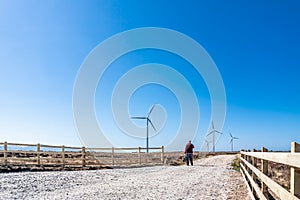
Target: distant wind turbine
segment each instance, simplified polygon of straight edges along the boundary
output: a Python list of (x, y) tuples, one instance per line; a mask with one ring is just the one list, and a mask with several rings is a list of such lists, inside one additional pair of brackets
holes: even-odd
[(236, 137), (235, 137), (230, 133), (232, 132), (229, 132), (231, 139), (230, 141), (231, 145), (231, 151), (233, 151), (233, 143), (235, 139), (240, 139)]
[(212, 140), (213, 146), (213, 152), (215, 152), (215, 147), (216, 143), (215, 138), (215, 134), (217, 133), (224, 134), (222, 132), (215, 130), (214, 125), (212, 120), (212, 126), (211, 124), (212, 129), (207, 135), (207, 136), (212, 135), (213, 137), (213, 142)]
[(151, 107), (150, 111), (149, 111), (147, 116), (141, 117), (131, 117), (131, 119), (141, 119), (146, 120), (147, 131), (146, 140), (146, 144), (147, 154), (149, 151), (149, 123), (151, 124), (152, 128), (156, 131), (157, 131), (152, 122), (150, 118), (150, 114), (151, 114), (156, 104), (155, 104)]
[(209, 144), (210, 142), (209, 141), (205, 139), (205, 142), (207, 146), (207, 152), (209, 152)]

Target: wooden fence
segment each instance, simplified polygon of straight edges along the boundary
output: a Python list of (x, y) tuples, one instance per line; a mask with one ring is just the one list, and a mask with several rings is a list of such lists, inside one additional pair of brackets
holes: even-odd
[(156, 164), (164, 164), (164, 146), (160, 147), (153, 147), (149, 148), (149, 153), (146, 152), (146, 148), (140, 148), (142, 147), (134, 148), (92, 148), (80, 147), (58, 146), (38, 144), (31, 144), (9, 143), (5, 142), (0, 144), (0, 166), (4, 167), (15, 166), (30, 166), (43, 167), (48, 166), (65, 168), (66, 167), (88, 167), (95, 166), (93, 167), (102, 166), (108, 167), (129, 166), (136, 165), (136, 166)]
[[(292, 141), (291, 146), (291, 152), (268, 152), (267, 148), (262, 148), (260, 152), (256, 152), (254, 149), (252, 152), (246, 151), (241, 151), (241, 171), (252, 192), (257, 198), (265, 200), (269, 199), (270, 193), (276, 194), (276, 197), (282, 200), (299, 200), (300, 196), (300, 145)], [(268, 177), (268, 163), (269, 161), (286, 165), (290, 167), (290, 192), (281, 186), (275, 181)], [(258, 162), (260, 163), (260, 170), (257, 166)]]

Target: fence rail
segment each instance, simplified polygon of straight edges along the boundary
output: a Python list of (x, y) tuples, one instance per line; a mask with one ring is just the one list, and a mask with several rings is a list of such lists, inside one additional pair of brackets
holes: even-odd
[[(254, 150), (252, 152), (246, 151), (241, 151), (241, 171), (249, 186), (252, 190), (252, 193), (256, 195), (257, 198), (265, 200), (268, 200), (270, 195), (270, 191), (278, 197), (278, 198), (286, 200), (300, 200), (300, 145), (295, 142), (291, 142), (291, 152), (284, 153), (280, 152), (269, 152), (264, 146), (259, 153)], [(290, 192), (281, 186), (276, 182), (269, 177), (268, 176), (268, 163), (269, 161), (289, 166), (290, 168)], [(258, 167), (258, 161), (260, 161), (260, 170)]]
[(52, 166), (65, 168), (66, 167), (77, 167), (100, 166), (111, 167), (120, 166), (139, 165), (160, 164), (164, 164), (164, 146), (160, 147), (149, 147), (150, 153), (146, 152), (147, 148), (137, 147), (139, 148), (91, 148), (81, 147), (59, 146), (39, 144), (24, 144), (16, 143), (0, 142), (0, 166), (4, 167), (13, 166), (47, 166)]

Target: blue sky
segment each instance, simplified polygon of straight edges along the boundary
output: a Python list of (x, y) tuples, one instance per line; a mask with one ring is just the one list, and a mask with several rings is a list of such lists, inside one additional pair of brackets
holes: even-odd
[[(285, 1), (191, 1), (187, 3), (182, 1), (62, 1), (0, 1), (0, 89), (1, 93), (0, 104), (0, 140), (11, 142), (81, 145), (73, 118), (72, 103), (73, 86), (79, 69), (83, 61), (98, 44), (113, 35), (126, 30), (143, 27), (163, 27), (181, 32), (192, 38), (204, 47), (216, 64), (224, 82), (227, 100), (227, 113), (222, 135), (219, 139), (217, 150), (230, 150), (228, 131), (241, 139), (235, 141), (235, 149), (248, 149), (264, 147), (276, 150), (288, 150), (292, 141), (300, 142), (300, 86), (299, 81), (300, 67), (300, 25), (300, 3), (295, 0)], [(162, 104), (167, 114), (165, 129), (158, 135), (152, 138), (150, 143), (155, 146), (165, 145), (180, 122), (178, 103), (172, 94), (165, 88), (154, 85), (150, 85), (135, 92), (129, 104), (129, 112), (134, 115), (146, 113), (154, 102)], [(185, 62), (165, 52), (146, 50), (139, 52), (133, 52), (120, 58), (108, 70), (102, 81), (109, 93), (117, 78), (133, 66), (151, 62), (167, 64), (179, 70), (179, 64)], [(201, 80), (190, 70), (179, 71), (191, 82), (199, 101), (202, 123), (208, 125), (210, 118), (209, 110), (210, 102), (209, 95), (204, 83), (195, 86), (194, 79)], [(109, 117), (109, 111), (102, 101), (101, 91), (97, 91), (95, 109), (99, 121), (104, 120), (106, 132), (116, 130)], [(110, 132), (109, 136), (116, 146), (144, 146), (144, 140), (137, 140), (116, 132)], [(207, 125), (201, 125), (194, 142), (198, 150), (203, 142), (203, 138), (207, 130)], [(124, 66), (124, 71), (120, 71), (118, 65)], [(142, 122), (136, 122), (138, 126), (143, 126)]]

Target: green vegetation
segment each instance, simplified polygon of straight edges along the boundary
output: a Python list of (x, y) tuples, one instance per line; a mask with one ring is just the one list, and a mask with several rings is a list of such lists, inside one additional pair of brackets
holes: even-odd
[(234, 170), (239, 171), (240, 171), (241, 166), (240, 165), (240, 155), (237, 155), (235, 159), (232, 161), (231, 165)]

